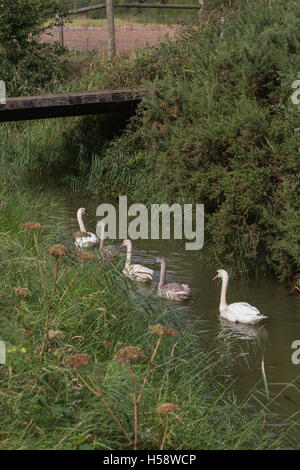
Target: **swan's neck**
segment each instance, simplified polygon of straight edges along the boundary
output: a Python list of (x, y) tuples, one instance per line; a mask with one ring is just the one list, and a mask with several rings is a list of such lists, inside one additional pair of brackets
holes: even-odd
[(160, 279), (159, 283), (158, 288), (162, 288), (165, 284), (166, 280), (166, 260), (162, 260), (161, 263)]
[(77, 213), (77, 218), (81, 233), (82, 232), (86, 232), (86, 229), (84, 225), (82, 217), (82, 213), (80, 212)]
[(132, 247), (132, 243), (129, 241), (127, 245), (127, 251), (125, 267), (126, 268), (128, 269), (130, 266), (131, 261)]
[(228, 276), (227, 274), (222, 277), (222, 285), (221, 292), (220, 303), (219, 308), (220, 312), (225, 308), (227, 307), (226, 296), (227, 289), (228, 283)]

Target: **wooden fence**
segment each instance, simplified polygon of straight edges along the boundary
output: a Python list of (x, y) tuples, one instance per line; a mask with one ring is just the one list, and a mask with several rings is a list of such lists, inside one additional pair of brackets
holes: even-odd
[[(68, 11), (68, 16), (85, 13), (100, 9), (106, 9), (107, 23), (107, 48), (108, 56), (111, 57), (115, 56), (116, 52), (115, 41), (114, 14), (114, 8), (119, 8), (123, 7), (130, 8), (147, 8), (178, 9), (199, 10), (200, 15), (204, 5), (204, 0), (199, 0), (199, 5), (173, 4), (143, 3), (115, 3), (114, 0), (105, 0), (105, 3), (76, 9)], [(57, 38), (60, 44), (64, 46), (63, 21), (63, 17), (58, 10), (56, 16), (57, 34)], [(223, 29), (224, 19), (222, 16), (221, 21), (221, 36), (223, 36)]]

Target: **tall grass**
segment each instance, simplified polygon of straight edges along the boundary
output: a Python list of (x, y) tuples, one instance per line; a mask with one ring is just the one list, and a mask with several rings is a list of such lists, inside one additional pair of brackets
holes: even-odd
[[(39, 203), (22, 195), (6, 191), (2, 195), (6, 202), (0, 213), (1, 228), (0, 239), (1, 289), (0, 304), (2, 313), (0, 321), (1, 335), (7, 346), (7, 363), (0, 368), (0, 385), (1, 449), (132, 449), (131, 441), (138, 449), (235, 449), (255, 449), (278, 448), (290, 438), (269, 433), (266, 426), (271, 418), (264, 404), (259, 412), (248, 406), (248, 399), (238, 401), (229, 384), (224, 382), (224, 373), (230, 369), (230, 358), (221, 341), (216, 341), (213, 347), (204, 349), (198, 336), (184, 326), (171, 305), (166, 307), (150, 293), (144, 298), (140, 293), (138, 287), (129, 280), (122, 277), (120, 262), (102, 264), (97, 258), (85, 263), (75, 253), (70, 235), (62, 236), (58, 227), (51, 220), (51, 208), (45, 216)], [(142, 354), (138, 363), (120, 361), (129, 345), (141, 350)], [(47, 249), (58, 241), (68, 248), (68, 255), (59, 258), (59, 264)], [(76, 354), (89, 356), (88, 363), (77, 369), (71, 359)], [(28, 221), (42, 224), (43, 230), (23, 232), (23, 224)], [(167, 403), (174, 405), (170, 418), (158, 413), (158, 407)], [(177, 336), (161, 336), (159, 324), (178, 332)], [(42, 275), (38, 267), (41, 263)]]

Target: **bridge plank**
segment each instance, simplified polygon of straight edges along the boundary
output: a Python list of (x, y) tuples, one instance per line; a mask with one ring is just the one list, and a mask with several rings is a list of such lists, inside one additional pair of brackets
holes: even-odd
[(75, 92), (63, 94), (42, 95), (38, 96), (25, 97), (7, 98), (5, 104), (0, 104), (0, 122), (27, 120), (71, 116), (106, 113), (111, 112), (134, 109), (142, 97), (146, 90), (142, 87), (133, 89), (125, 88), (93, 91)]

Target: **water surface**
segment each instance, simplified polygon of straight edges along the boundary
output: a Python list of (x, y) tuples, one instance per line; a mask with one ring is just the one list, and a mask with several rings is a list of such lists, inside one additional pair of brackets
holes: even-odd
[[(265, 390), (262, 378), (262, 359), (264, 359), (264, 367), (270, 393), (272, 397), (284, 389), (274, 410), (282, 418), (298, 411), (300, 403), (300, 366), (292, 363), (291, 357), (294, 350), (290, 347), (295, 340), (300, 340), (300, 297), (288, 295), (288, 288), (270, 277), (250, 281), (246, 283), (241, 279), (230, 280), (227, 295), (227, 302), (245, 301), (257, 307), (269, 319), (258, 325), (248, 325), (236, 324), (220, 319), (218, 310), (221, 287), (220, 281), (212, 281), (215, 271), (214, 267), (199, 262), (199, 258), (194, 251), (184, 251), (184, 245), (182, 241), (139, 240), (133, 242), (134, 248), (132, 260), (150, 267), (156, 256), (163, 254), (167, 260), (167, 282), (177, 282), (189, 284), (192, 292), (192, 299), (185, 304), (172, 303), (180, 316), (193, 331), (205, 332), (209, 342), (220, 336), (232, 356), (232, 369), (231, 378), (234, 391), (240, 396), (248, 395), (255, 385), (261, 390)], [(91, 201), (87, 197), (70, 194), (64, 190), (48, 189), (45, 195), (45, 202), (54, 201), (56, 205), (55, 214), (61, 226), (63, 236), (70, 237), (77, 229), (76, 212), (79, 207), (87, 207), (90, 216), (86, 221), (87, 229), (95, 232), (96, 215), (96, 206), (105, 201)], [(155, 291), (159, 278), (159, 266), (155, 266), (154, 283), (149, 288)], [(120, 240), (108, 242), (120, 246)], [(140, 291), (145, 294), (145, 286)], [(161, 302), (171, 302), (160, 298)], [(284, 386), (291, 383), (295, 386)], [(218, 267), (227, 269), (225, 265)]]

